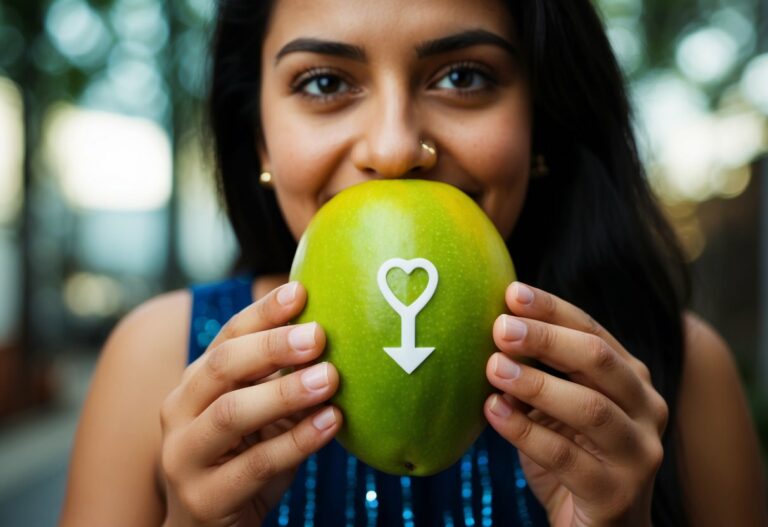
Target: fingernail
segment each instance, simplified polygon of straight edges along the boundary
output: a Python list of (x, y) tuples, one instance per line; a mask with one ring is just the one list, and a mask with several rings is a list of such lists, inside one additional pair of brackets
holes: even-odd
[(522, 304), (527, 305), (532, 303), (534, 298), (534, 294), (532, 290), (528, 287), (519, 282), (515, 282), (515, 294), (517, 301)]
[(502, 319), (503, 333), (503, 339), (510, 341), (516, 341), (521, 340), (527, 335), (527, 325), (522, 321), (516, 318), (505, 315)]
[(497, 353), (494, 356), (494, 371), (496, 375), (504, 379), (512, 380), (518, 377), (520, 373), (520, 367), (514, 362), (503, 354)]
[(284, 285), (278, 290), (277, 299), (280, 304), (286, 306), (290, 304), (294, 301), (296, 297), (296, 293), (298, 286), (298, 282), (294, 281)]
[(490, 410), (491, 412), (499, 417), (505, 418), (511, 415), (511, 408), (506, 401), (503, 400), (502, 397), (495, 393), (491, 401)]
[(315, 428), (322, 431), (327, 429), (333, 426), (336, 422), (335, 414), (332, 407), (328, 407), (313, 418), (312, 423)]
[(328, 362), (323, 362), (306, 369), (301, 375), (301, 383), (309, 390), (318, 390), (324, 388), (329, 384), (328, 371)]
[(295, 351), (307, 351), (313, 349), (316, 343), (315, 337), (317, 322), (312, 322), (310, 323), (302, 324), (297, 326), (289, 332), (288, 337), (289, 344)]

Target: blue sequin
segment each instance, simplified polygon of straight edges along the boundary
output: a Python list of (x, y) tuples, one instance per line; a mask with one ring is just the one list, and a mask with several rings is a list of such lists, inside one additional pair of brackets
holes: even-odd
[(412, 508), (411, 483), (410, 477), (406, 476), (402, 476), (400, 480), (402, 492), (402, 504), (403, 509), (402, 516), (404, 520), (404, 527), (413, 527), (414, 523), (413, 520), (414, 516)]
[(352, 527), (354, 525), (355, 515), (355, 499), (356, 479), (357, 459), (350, 454), (347, 454), (347, 486), (346, 497), (345, 518), (348, 527)]
[(527, 485), (523, 471), (519, 464), (519, 460), (518, 460), (515, 467), (516, 489), (516, 501), (518, 509), (518, 516), (524, 527), (531, 527), (533, 526), (525, 497), (523, 493), (523, 490)]
[(368, 526), (371, 527), (375, 527), (378, 516), (378, 496), (376, 490), (375, 475), (371, 467), (366, 466), (366, 507)]
[(492, 487), (490, 473), (488, 465), (488, 460), (489, 456), (485, 442), (485, 438), (481, 437), (478, 443), (478, 448), (477, 461), (478, 469), (482, 491), (482, 497), (481, 501), (483, 505), (482, 512), (482, 525), (487, 526), (492, 524)]
[(283, 496), (280, 503), (279, 508), (279, 515), (278, 522), (280, 526), (287, 526), (289, 522), (290, 516), (290, 505), (289, 507), (291, 493), (289, 488), (288, 490)]
[(466, 526), (470, 527), (475, 525), (475, 521), (472, 506), (472, 473), (473, 465), (472, 460), (474, 453), (474, 446), (462, 457), (461, 468), (461, 493), (463, 500), (463, 504), (464, 522)]
[(305, 518), (304, 527), (313, 527), (314, 523), (314, 517), (316, 506), (316, 494), (317, 462), (317, 454), (312, 454), (307, 460), (306, 464), (307, 470), (305, 486), (306, 490), (306, 502), (304, 520)]

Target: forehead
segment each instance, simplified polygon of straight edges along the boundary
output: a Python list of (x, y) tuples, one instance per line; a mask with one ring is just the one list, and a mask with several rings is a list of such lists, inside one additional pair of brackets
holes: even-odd
[(324, 38), (362, 44), (368, 52), (380, 49), (392, 49), (402, 45), (411, 46), (416, 43), (455, 32), (471, 29), (484, 29), (512, 39), (512, 20), (503, 2), (499, 0), (275, 0), (264, 46), (269, 49), (299, 37)]

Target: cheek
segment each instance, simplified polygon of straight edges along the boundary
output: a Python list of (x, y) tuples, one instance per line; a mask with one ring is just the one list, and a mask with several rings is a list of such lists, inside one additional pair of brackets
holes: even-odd
[(319, 208), (319, 200), (326, 185), (336, 166), (342, 140), (330, 131), (325, 131), (306, 119), (291, 118), (291, 113), (296, 111), (288, 104), (265, 104), (261, 113), (268, 153), (268, 165), (275, 177), (275, 192), (284, 217), (294, 237), (298, 240), (311, 219)]
[(287, 192), (296, 192), (304, 194), (314, 194), (324, 185), (323, 174), (327, 174), (325, 167), (331, 146), (327, 138), (310, 127), (291, 125), (291, 119), (285, 119), (273, 125), (265, 124), (265, 129), (269, 131), (266, 138), (270, 159), (270, 165), (280, 189)]
[(471, 141), (475, 148), (469, 151), (474, 152), (474, 161), (487, 184), (494, 186), (509, 184), (513, 184), (521, 178), (527, 178), (530, 164), (531, 132), (531, 125), (528, 113), (522, 105), (516, 104), (504, 111), (496, 112), (488, 116), (488, 120), (482, 128), (478, 127)]
[(526, 113), (513, 111), (506, 114), (499, 112), (500, 117), (491, 119), (476, 127), (465, 127), (463, 131), (463, 144), (461, 162), (464, 170), (475, 178), (484, 188), (482, 207), (502, 235), (506, 239), (512, 231), (522, 208), (530, 175), (531, 149), (530, 123)]

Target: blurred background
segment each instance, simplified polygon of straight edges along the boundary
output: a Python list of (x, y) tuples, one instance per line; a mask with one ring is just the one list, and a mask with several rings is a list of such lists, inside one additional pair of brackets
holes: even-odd
[[(209, 152), (202, 137), (202, 112), (214, 0), (0, 0), (0, 525), (54, 525), (61, 506), (69, 452), (77, 417), (100, 346), (117, 320), (136, 305), (159, 292), (225, 276), (235, 256), (236, 244), (216, 197)], [(639, 139), (651, 182), (684, 243), (695, 275), (695, 309), (721, 331), (734, 350), (764, 447), (768, 444), (768, 125), (768, 0), (599, 0), (606, 26), (631, 88)]]

